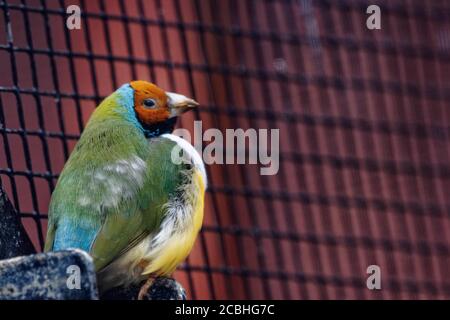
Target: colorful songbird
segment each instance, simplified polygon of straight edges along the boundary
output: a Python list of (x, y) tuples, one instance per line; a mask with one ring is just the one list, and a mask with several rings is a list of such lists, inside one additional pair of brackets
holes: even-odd
[[(53, 251), (71, 248), (79, 248), (88, 252), (93, 258), (101, 292), (116, 286), (126, 286), (147, 279), (147, 290), (154, 276), (169, 276), (191, 251), (203, 219), (204, 194), (207, 182), (204, 165), (200, 156), (189, 142), (172, 134), (177, 117), (184, 112), (198, 106), (197, 102), (180, 94), (166, 92), (155, 85), (145, 81), (134, 81), (122, 86), (102, 102), (92, 115), (78, 142), (65, 165), (51, 199), (45, 251)], [(173, 155), (182, 152), (184, 161), (174, 161)]]

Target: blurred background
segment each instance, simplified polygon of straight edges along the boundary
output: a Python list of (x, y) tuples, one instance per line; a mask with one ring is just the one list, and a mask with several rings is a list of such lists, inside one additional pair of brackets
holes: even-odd
[[(42, 250), (46, 230), (49, 199), (60, 172), (90, 115), (99, 102), (122, 84), (134, 79), (149, 80), (168, 90), (193, 97), (202, 104), (197, 113), (186, 114), (178, 125), (192, 130), (194, 119), (203, 120), (203, 128), (280, 129), (280, 170), (275, 176), (259, 176), (259, 165), (211, 165), (207, 167), (209, 179), (204, 226), (191, 255), (175, 274), (192, 299), (450, 299), (450, 162), (450, 1), (280, 0), (239, 0), (219, 1), (194, 0), (64, 1), (0, 0), (0, 178), (38, 251)], [(382, 274), (382, 289), (373, 291), (366, 289), (366, 268), (373, 264), (380, 265)], [(66, 25), (66, 6), (79, 4), (81, 12), (81, 30), (67, 30)], [(371, 3), (381, 7), (381, 30), (368, 30), (366, 9)]]

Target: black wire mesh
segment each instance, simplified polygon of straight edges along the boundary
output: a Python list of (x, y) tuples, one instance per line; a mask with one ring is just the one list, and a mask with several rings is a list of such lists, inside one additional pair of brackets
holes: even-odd
[[(208, 165), (209, 183), (204, 226), (194, 251), (175, 276), (184, 284), (191, 298), (264, 298), (293, 299), (324, 298), (450, 298), (450, 283), (447, 277), (450, 259), (449, 179), (450, 7), (448, 1), (377, 1), (382, 13), (382, 30), (366, 29), (366, 9), (372, 1), (283, 1), (216, 1), (180, 0), (80, 1), (82, 30), (70, 30), (65, 27), (67, 1), (0, 1), (0, 134), (0, 176), (38, 249), (43, 249), (48, 201), (62, 167), (94, 107), (118, 86), (133, 79), (148, 79), (165, 88), (195, 97), (202, 105), (200, 112), (182, 120), (181, 125), (191, 129), (193, 119), (202, 119), (204, 128), (280, 128), (280, 170), (276, 176), (260, 176), (257, 165)], [(366, 267), (372, 264), (380, 265), (382, 272), (382, 291), (371, 291), (366, 288)]]

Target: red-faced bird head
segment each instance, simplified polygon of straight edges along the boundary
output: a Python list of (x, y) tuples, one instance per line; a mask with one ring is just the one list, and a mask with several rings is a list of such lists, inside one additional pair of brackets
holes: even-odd
[(138, 120), (145, 126), (152, 126), (163, 123), (199, 105), (197, 102), (183, 95), (165, 91), (152, 83), (140, 80), (129, 82), (134, 91), (134, 107)]

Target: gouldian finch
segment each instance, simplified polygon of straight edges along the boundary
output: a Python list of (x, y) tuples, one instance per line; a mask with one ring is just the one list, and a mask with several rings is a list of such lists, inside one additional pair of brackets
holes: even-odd
[[(165, 91), (153, 84), (145, 81), (133, 81), (122, 86), (103, 101), (92, 114), (80, 138), (63, 169), (51, 198), (45, 252), (78, 247), (91, 255), (95, 264), (100, 292), (118, 286), (125, 286), (151, 280), (157, 276), (170, 276), (176, 268), (189, 255), (201, 226), (203, 218), (204, 196), (207, 180), (204, 165), (199, 154), (189, 142), (172, 134), (178, 116), (199, 104), (183, 95)], [(173, 154), (175, 146), (183, 155), (184, 162), (174, 161)]]

